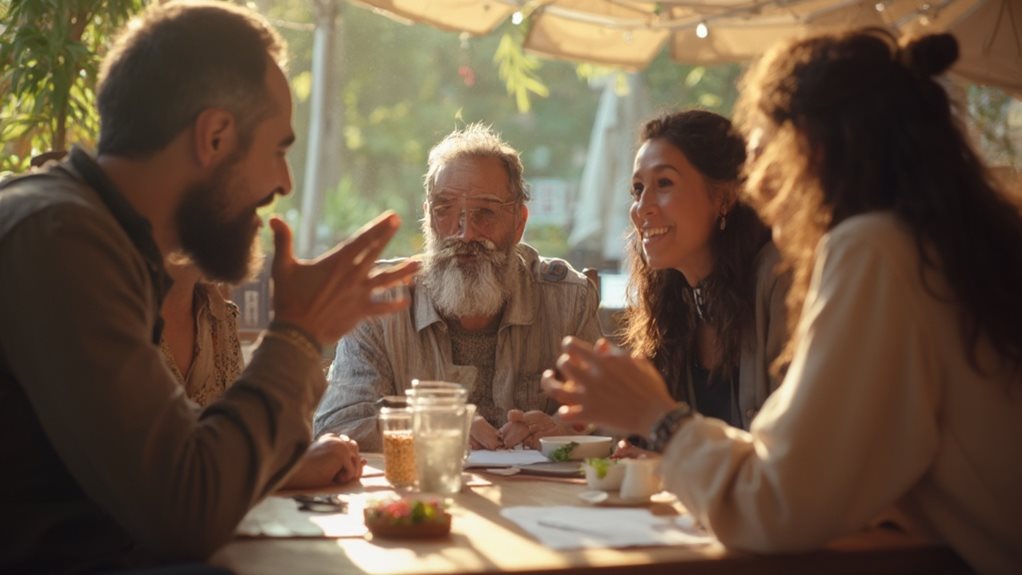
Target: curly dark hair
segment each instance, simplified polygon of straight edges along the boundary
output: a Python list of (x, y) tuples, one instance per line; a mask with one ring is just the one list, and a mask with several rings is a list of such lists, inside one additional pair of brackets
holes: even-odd
[[(787, 43), (774, 49), (745, 77), (736, 122), (751, 140), (761, 139), (762, 147), (748, 165), (748, 192), (766, 221), (786, 223), (778, 245), (793, 268), (794, 284), (788, 295), (789, 325), (797, 320), (810, 283), (816, 246), (826, 232), (852, 216), (878, 210), (890, 210), (911, 228), (920, 257), (920, 276), (927, 278), (926, 269), (942, 272), (953, 292), (969, 347), (969, 361), (979, 370), (977, 351), (982, 336), (989, 339), (997, 353), (1022, 370), (1022, 215), (999, 189), (956, 119), (946, 92), (934, 77), (947, 69), (958, 57), (957, 41), (948, 34), (927, 35), (901, 44), (887, 30), (864, 29), (851, 32), (822, 35)], [(781, 358), (792, 356), (793, 341)]]
[[(675, 269), (654, 270), (646, 260), (639, 235), (633, 230), (629, 237), (630, 281), (628, 289), (628, 307), (624, 316), (623, 340), (632, 350), (650, 358), (665, 379), (674, 398), (685, 398), (689, 354), (693, 353), (697, 318), (690, 287), (684, 275)], [(738, 200), (728, 213), (726, 230), (716, 232), (710, 240), (714, 263), (710, 275), (700, 284), (711, 311), (708, 321), (718, 335), (718, 350), (722, 359), (711, 371), (711, 381), (717, 381), (721, 375), (735, 373), (739, 360), (742, 334), (754, 319), (754, 308), (756, 273), (755, 258), (770, 238), (770, 232), (751, 207)], [(744, 141), (733, 129), (729, 119), (708, 111), (690, 110), (663, 115), (647, 122), (641, 130), (640, 142), (663, 139), (682, 153), (688, 161), (705, 179), (711, 194), (738, 187), (746, 154)]]

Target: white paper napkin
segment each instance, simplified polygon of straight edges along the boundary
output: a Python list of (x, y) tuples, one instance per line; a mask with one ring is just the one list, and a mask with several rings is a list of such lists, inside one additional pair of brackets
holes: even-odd
[(502, 450), (498, 451), (486, 450), (475, 450), (470, 452), (465, 467), (499, 467), (520, 466), (551, 461), (538, 450)]
[(646, 509), (619, 509), (566, 506), (546, 507), (535, 507), (523, 506), (505, 508), (500, 513), (547, 546), (559, 550), (587, 548), (613, 548), (643, 546), (682, 545), (702, 545), (714, 542), (713, 538), (700, 528), (687, 516), (655, 516)]

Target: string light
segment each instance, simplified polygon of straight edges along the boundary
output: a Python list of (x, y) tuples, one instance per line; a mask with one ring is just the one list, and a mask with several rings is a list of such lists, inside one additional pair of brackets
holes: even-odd
[(876, 2), (874, 6), (876, 12), (881, 13), (885, 11), (887, 7), (887, 2), (883, 1)]
[(701, 39), (707, 38), (709, 34), (709, 30), (707, 24), (704, 22), (700, 22), (696, 27), (695, 32), (697, 37)]
[(938, 10), (935, 6), (927, 2), (927, 3), (922, 4), (918, 12), (919, 14), (919, 22), (921, 26), (928, 27), (937, 16)]
[(516, 26), (520, 25), (524, 20), (524, 16), (521, 11), (517, 11), (512, 14), (511, 20), (512, 24)]

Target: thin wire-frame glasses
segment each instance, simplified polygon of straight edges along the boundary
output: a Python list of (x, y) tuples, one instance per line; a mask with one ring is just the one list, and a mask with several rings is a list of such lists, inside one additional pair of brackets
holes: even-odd
[(461, 227), (463, 223), (471, 226), (478, 231), (484, 233), (493, 231), (505, 216), (514, 214), (513, 207), (520, 203), (517, 199), (505, 201), (494, 199), (459, 198), (439, 198), (428, 201), (427, 205), (433, 225), (440, 231), (448, 231)]

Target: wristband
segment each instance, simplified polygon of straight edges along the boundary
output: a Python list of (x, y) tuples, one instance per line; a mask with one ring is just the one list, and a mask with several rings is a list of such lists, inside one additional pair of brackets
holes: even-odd
[(661, 417), (659, 421), (654, 425), (649, 434), (650, 449), (661, 454), (662, 452), (681, 425), (694, 414), (690, 405), (684, 402), (679, 402), (674, 408)]
[(311, 358), (318, 362), (321, 360), (322, 352), (322, 348), (319, 343), (304, 330), (291, 324), (283, 322), (272, 321), (264, 333), (263, 336), (282, 340), (288, 342), (301, 350)]

